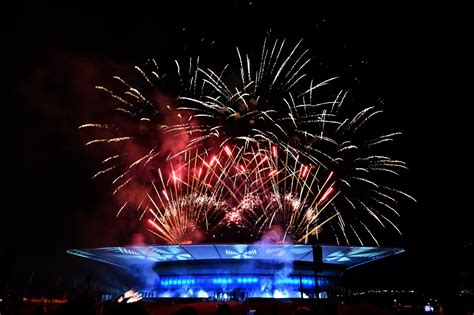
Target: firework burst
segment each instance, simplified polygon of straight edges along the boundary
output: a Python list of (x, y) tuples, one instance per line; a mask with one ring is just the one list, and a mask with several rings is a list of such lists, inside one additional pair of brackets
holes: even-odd
[(185, 68), (176, 62), (176, 75), (160, 75), (155, 61), (146, 64), (147, 69), (135, 68), (140, 79), (135, 85), (119, 77), (113, 77), (121, 85), (120, 92), (102, 87), (97, 88), (110, 94), (121, 105), (115, 109), (122, 117), (118, 123), (93, 123), (82, 125), (80, 129), (94, 129), (99, 136), (87, 141), (86, 146), (102, 144), (116, 149), (102, 161), (100, 170), (94, 176), (113, 174), (114, 193), (126, 196), (119, 213), (134, 201), (143, 214), (150, 213), (150, 230), (169, 243), (184, 243), (194, 231), (209, 231), (228, 225), (243, 226), (257, 235), (278, 224), (284, 231), (283, 242), (288, 238), (298, 242), (308, 242), (308, 236), (319, 235), (323, 228), (334, 232), (336, 243), (349, 243), (355, 238), (362, 244), (366, 236), (379, 244), (372, 230), (374, 223), (382, 228), (391, 227), (400, 232), (393, 220), (398, 216), (397, 205), (400, 198), (414, 199), (402, 191), (391, 187), (391, 176), (398, 176), (406, 167), (405, 163), (383, 153), (381, 144), (393, 141), (400, 133), (371, 135), (369, 125), (382, 112), (374, 107), (362, 109), (354, 115), (344, 112), (346, 93), (341, 91), (331, 100), (317, 101), (314, 93), (334, 79), (316, 83), (307, 76), (306, 67), (309, 62), (308, 51), (301, 48), (301, 41), (290, 47), (285, 40), (272, 42), (266, 39), (257, 62), (237, 49), (237, 67), (226, 66), (219, 72), (199, 65), (199, 58), (191, 59)]
[[(196, 88), (196, 82), (193, 75), (196, 71), (198, 60), (189, 62), (189, 71), (182, 74), (178, 64), (178, 77), (160, 73), (156, 61), (151, 59), (142, 67), (134, 66), (135, 76), (128, 81), (120, 76), (113, 76), (113, 87), (95, 86), (98, 91), (108, 94), (116, 103), (108, 123), (90, 123), (84, 124), (79, 127), (88, 139), (84, 145), (92, 148), (101, 144), (101, 151), (106, 152), (97, 171), (91, 178), (109, 175), (113, 188), (113, 195), (117, 196), (122, 203), (117, 215), (126, 207), (132, 205), (137, 206), (139, 210), (149, 206), (147, 195), (151, 190), (153, 181), (158, 179), (158, 168), (167, 163), (171, 157), (184, 148), (190, 140), (187, 134), (172, 135), (168, 133), (165, 137), (164, 131), (170, 126), (181, 124), (183, 119), (181, 113), (176, 110), (177, 102), (175, 94), (180, 96), (193, 95)], [(188, 81), (186, 73), (190, 76)]]
[[(150, 230), (168, 242), (182, 243), (189, 239), (189, 233), (198, 230), (208, 232), (226, 226), (231, 228), (242, 227), (258, 236), (278, 225), (283, 231), (282, 242), (293, 240), (299, 242), (307, 242), (309, 236), (317, 234), (326, 223), (336, 216), (330, 206), (339, 193), (335, 190), (333, 173), (323, 174), (324, 170), (320, 166), (306, 165), (299, 161), (299, 156), (295, 156), (287, 151), (280, 160), (277, 147), (258, 144), (254, 146), (232, 147), (228, 145), (214, 155), (191, 155), (182, 168), (176, 171), (171, 171), (172, 175), (166, 184), (162, 179), (160, 184), (166, 188), (161, 191), (155, 187), (155, 195), (149, 197), (155, 209), (151, 210)], [(176, 173), (185, 173), (185, 179)], [(324, 181), (317, 179), (321, 176), (326, 176)]]

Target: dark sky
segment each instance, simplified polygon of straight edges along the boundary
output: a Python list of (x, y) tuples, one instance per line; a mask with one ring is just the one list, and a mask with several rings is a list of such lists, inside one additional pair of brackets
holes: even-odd
[[(7, 277), (13, 266), (25, 272), (17, 281), (25, 281), (26, 274), (50, 260), (64, 261), (56, 255), (68, 248), (130, 243), (138, 224), (131, 222), (115, 222), (107, 183), (90, 179), (95, 167), (84, 147), (76, 126), (104, 114), (93, 86), (151, 57), (169, 61), (198, 53), (215, 59), (216, 64), (235, 57), (235, 45), (251, 49), (260, 46), (267, 31), (271, 29), (275, 37), (286, 37), (294, 42), (304, 37), (304, 44), (312, 50), (314, 60), (311, 70), (317, 80), (339, 75), (341, 87), (350, 88), (353, 99), (383, 107), (387, 124), (405, 134), (396, 145), (397, 155), (408, 162), (410, 170), (404, 178), (406, 190), (418, 200), (417, 205), (408, 205), (402, 212), (401, 227), (404, 235), (388, 244), (407, 248), (407, 254), (387, 262), (390, 282), (400, 286), (428, 288), (427, 282), (434, 277), (440, 281), (433, 290), (441, 290), (455, 282), (463, 265), (468, 266), (463, 255), (472, 249), (473, 232), (469, 214), (473, 209), (468, 197), (471, 189), (470, 118), (471, 103), (469, 94), (468, 27), (462, 8), (448, 7), (416, 7), (405, 5), (390, 7), (342, 7), (331, 11), (309, 1), (266, 2), (260, 1), (223, 1), (214, 3), (197, 1), (162, 1), (116, 4), (72, 4), (62, 1), (18, 1), (14, 7), (4, 11), (2, 34), (2, 82), (6, 90), (3, 100), (4, 178), (4, 188), (1, 227), (2, 256), (7, 257)], [(385, 273), (374, 265), (372, 280)], [(20, 257), (33, 257), (28, 263), (20, 262)], [(368, 271), (363, 270), (353, 278), (360, 279)]]

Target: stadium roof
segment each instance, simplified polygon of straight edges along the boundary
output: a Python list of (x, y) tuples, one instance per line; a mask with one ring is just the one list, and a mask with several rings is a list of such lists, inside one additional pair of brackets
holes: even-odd
[[(312, 245), (273, 244), (269, 245), (249, 244), (194, 244), (192, 245), (137, 246), (127, 247), (109, 247), (89, 249), (71, 249), (66, 252), (70, 254), (121, 267), (128, 268), (146, 261), (153, 262), (212, 260), (237, 259), (244, 260), (256, 260), (291, 261), (313, 262)], [(403, 252), (405, 250), (398, 248), (362, 247), (321, 245), (323, 258), (323, 263), (336, 264), (342, 267), (349, 268)]]

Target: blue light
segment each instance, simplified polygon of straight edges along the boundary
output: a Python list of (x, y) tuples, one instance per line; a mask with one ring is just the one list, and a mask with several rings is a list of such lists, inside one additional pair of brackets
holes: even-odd
[[(203, 275), (192, 276), (182, 276), (169, 276), (161, 277), (156, 283), (157, 288), (161, 287), (164, 290), (171, 290), (194, 289), (198, 286), (207, 290), (217, 289), (232, 290), (235, 288), (249, 289), (253, 290), (258, 289), (261, 284), (280, 290), (286, 287), (288, 291), (297, 290), (302, 286), (307, 289), (313, 289), (315, 281), (313, 277), (309, 276), (300, 277), (302, 276), (293, 275), (283, 278), (276, 277), (273, 275), (264, 275), (260, 276), (250, 275), (227, 275), (214, 277)], [(327, 285), (328, 281), (324, 279), (319, 279), (319, 283), (322, 287)]]
[(423, 309), (425, 313), (426, 312), (434, 312), (434, 307), (429, 305), (425, 305)]

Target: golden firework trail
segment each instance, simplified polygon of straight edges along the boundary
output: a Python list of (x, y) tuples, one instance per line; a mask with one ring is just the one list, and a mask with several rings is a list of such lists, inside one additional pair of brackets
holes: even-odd
[[(284, 229), (284, 239), (307, 243), (312, 235), (318, 237), (322, 231), (332, 230), (337, 243), (350, 243), (354, 236), (361, 245), (366, 236), (378, 244), (373, 228), (390, 226), (400, 233), (394, 221), (399, 215), (397, 208), (400, 197), (415, 200), (404, 192), (391, 186), (391, 179), (407, 169), (406, 164), (385, 154), (381, 145), (394, 141), (400, 132), (370, 135), (370, 125), (382, 112), (373, 106), (356, 111), (344, 111), (347, 93), (341, 90), (336, 96), (320, 100), (322, 92), (335, 78), (316, 83), (306, 71), (310, 59), (308, 50), (302, 48), (302, 40), (291, 46), (284, 40), (272, 40), (265, 38), (259, 59), (254, 59), (237, 48), (237, 68), (229, 64), (220, 71), (201, 65), (199, 57), (189, 59), (184, 65), (175, 60), (177, 76), (161, 73), (155, 60), (151, 59), (142, 67), (133, 67), (138, 79), (130, 80), (114, 75), (115, 87), (95, 86), (99, 90), (110, 95), (115, 102), (113, 119), (107, 122), (84, 124), (78, 128), (90, 136), (85, 145), (92, 148), (102, 145), (107, 153), (93, 177), (111, 175), (114, 195), (125, 200), (116, 215), (132, 205), (140, 212), (140, 219), (149, 214), (150, 230), (168, 243), (181, 243), (189, 240), (191, 234), (198, 231), (208, 232), (234, 223), (247, 228), (257, 235), (277, 224)], [(239, 82), (227, 79), (234, 68), (239, 75)]]

